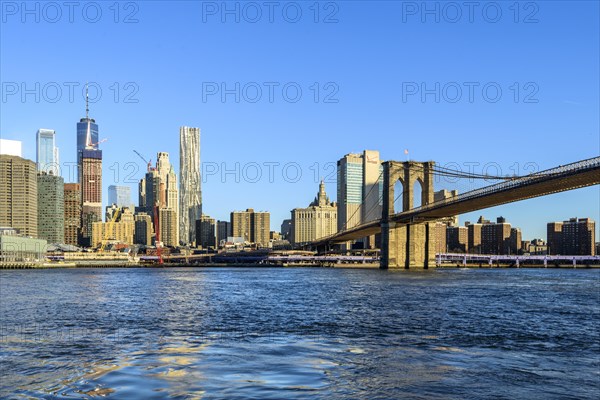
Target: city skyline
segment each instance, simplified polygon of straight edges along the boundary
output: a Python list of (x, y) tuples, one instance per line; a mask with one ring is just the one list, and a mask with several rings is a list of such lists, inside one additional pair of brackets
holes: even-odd
[[(163, 181), (169, 181), (168, 175), (173, 175), (175, 176), (170, 178), (171, 182), (175, 181), (176, 184), (171, 183), (169, 192), (171, 194), (166, 194), (167, 198), (164, 199), (170, 198), (170, 205), (177, 203), (175, 213), (179, 214), (179, 208), (182, 200), (178, 188), (181, 188), (181, 182), (177, 182), (180, 180), (180, 176), (176, 174), (174, 168), (175, 164), (169, 162), (169, 153), (158, 151), (156, 159), (156, 173), (162, 169)], [(496, 210), (505, 210), (504, 214), (511, 216), (510, 207), (528, 202), (527, 200), (523, 202), (512, 203), (507, 205), (490, 207), (483, 210), (459, 215), (463, 221), (469, 221), (473, 222), (475, 220), (483, 213), (488, 213), (501, 212)], [(106, 201), (102, 195), (103, 200), (102, 203), (104, 208), (111, 205), (111, 192), (112, 188), (125, 191), (130, 191), (133, 186), (139, 198), (140, 182), (139, 180), (136, 185), (121, 186), (105, 183), (100, 183), (104, 189), (104, 184), (109, 185), (106, 187), (108, 195), (109, 194)], [(348, 157), (354, 157), (362, 164), (364, 158), (365, 165), (367, 164), (371, 157), (378, 158), (379, 150), (365, 150), (360, 152), (347, 154), (338, 161), (338, 166), (340, 162)], [(546, 230), (536, 225), (534, 230), (537, 232), (542, 232), (542, 234), (538, 236), (534, 236), (527, 234), (527, 229), (522, 229), (524, 233), (523, 235), (523, 239), (531, 240), (538, 239), (546, 239)], [(562, 220), (568, 220), (574, 218), (578, 218), (582, 217), (595, 219), (596, 217), (593, 213), (590, 215), (583, 214), (572, 215), (562, 218)], [(280, 223), (276, 220), (271, 219), (271, 226), (270, 230), (278, 231), (282, 222), (290, 217), (288, 214), (288, 218), (283, 218)], [(87, 154), (88, 156), (93, 153), (98, 153), (102, 159), (104, 155), (102, 151), (95, 148), (98, 146), (88, 146)], [(360, 214), (367, 210), (362, 210), (362, 206), (350, 213), (355, 217), (360, 219)], [(551, 197), (563, 194), (584, 191), (594, 188), (585, 188), (583, 189), (577, 189), (573, 191), (560, 193), (551, 195)], [(553, 217), (551, 214), (546, 217), (549, 220), (560, 220), (562, 217)], [(66, 164), (66, 168), (62, 169), (59, 169), (59, 172), (73, 167), (73, 164)], [(76, 182), (69, 182), (68, 178), (64, 178), (64, 184), (73, 183), (78, 183)], [(600, 227), (596, 226), (595, 229), (596, 233), (596, 237), (600, 237), (598, 231)], [(533, 199), (533, 201), (544, 199), (549, 196), (544, 196), (544, 197)], [(26, 143), (21, 143), (22, 148), (27, 148)], [(364, 189), (361, 189), (359, 194), (362, 198)], [(372, 173), (371, 180), (378, 180)], [(375, 192), (373, 189), (364, 193), (365, 196), (372, 191)], [(360, 172), (360, 179), (363, 180), (363, 172)], [(419, 202), (418, 196), (415, 195), (415, 201)], [(261, 209), (267, 210), (270, 213), (268, 206)], [(35, 134), (36, 140), (39, 135), (39, 131)], [(236, 210), (231, 210), (225, 213), (228, 214)], [(181, 224), (179, 230), (177, 237), (181, 231)], [(295, 208), (301, 208), (302, 205), (294, 207)], [(382, 159), (378, 160), (380, 162), (386, 161)], [(22, 153), (22, 158), (27, 159)], [(39, 168), (38, 163), (36, 163), (36, 168)], [(514, 224), (520, 228), (522, 227), (520, 225)], [(190, 128), (193, 129), (198, 129), (198, 133), (200, 128)], [(106, 172), (106, 171), (102, 171), (103, 176)], [(488, 184), (494, 183), (491, 180)], [(89, 121), (94, 121), (90, 117)], [(55, 136), (55, 131), (51, 130), (53, 133)], [(394, 205), (396, 209), (399, 205)], [(182, 217), (178, 216), (176, 218), (180, 219)], [(103, 141), (101, 137), (100, 139), (101, 143)], [(11, 144), (13, 146), (19, 143)], [(439, 189), (443, 191), (448, 189)], [(37, 152), (37, 144), (36, 146), (36, 154)], [(320, 182), (324, 182), (322, 178)], [(101, 193), (103, 189), (99, 189)], [(337, 203), (337, 199), (333, 201)], [(136, 205), (134, 201), (132, 205)], [(373, 209), (372, 205), (369, 209)], [(226, 215), (224, 219), (228, 219)], [(55, 148), (56, 152), (59, 149)], [(105, 168), (99, 167), (103, 170)], [(204, 169), (202, 166), (200, 170)], [(370, 201), (373, 203), (374, 199)], [(195, 230), (195, 223), (193, 228)], [(71, 171), (77, 171), (72, 169)], [(460, 225), (464, 227), (464, 224)], [(274, 225), (275, 229), (272, 229)], [(77, 123), (79, 129), (79, 122), (78, 124)]]
[[(323, 177), (328, 186), (335, 185), (335, 161), (345, 154), (369, 149), (380, 150), (382, 160), (404, 160), (408, 148), (410, 160), (433, 160), (445, 166), (490, 173), (522, 174), (594, 156), (599, 153), (598, 86), (598, 3), (582, 3), (566, 8), (546, 2), (536, 24), (513, 23), (506, 9), (502, 21), (494, 25), (480, 19), (471, 23), (421, 22), (417, 15), (403, 22), (401, 5), (385, 3), (379, 9), (358, 1), (340, 4), (339, 23), (325, 24), (304, 20), (299, 23), (223, 23), (213, 16), (204, 23), (200, 5), (191, 3), (165, 10), (153, 3), (141, 4), (138, 24), (115, 24), (109, 17), (93, 25), (80, 20), (72, 24), (55, 24), (50, 32), (44, 24), (2, 23), (1, 58), (18, 59), (33, 67), (41, 56), (69, 59), (74, 48), (92, 47), (97, 58), (107, 60), (119, 55), (124, 61), (118, 70), (82, 58), (58, 68), (20, 70), (11, 64), (3, 65), (5, 95), (0, 132), (2, 138), (24, 141), (24, 157), (35, 161), (33, 135), (42, 126), (55, 130), (64, 163), (75, 163), (74, 123), (85, 111), (85, 85), (89, 82), (90, 114), (101, 126), (105, 183), (130, 185), (134, 194), (146, 167), (133, 153), (134, 148), (147, 157), (160, 151), (178, 155), (177, 131), (181, 125), (202, 127), (203, 203), (206, 213), (217, 219), (227, 219), (229, 211), (253, 206), (271, 211), (273, 231), (279, 225)], [(589, 188), (491, 209), (490, 214), (504, 215), (523, 229), (525, 238), (544, 237), (546, 220), (588, 216), (600, 221), (598, 189)], [(212, 82), (230, 89), (256, 81), (263, 90), (263, 100), (252, 104), (242, 92), (238, 103), (234, 96), (205, 95)], [(304, 96), (296, 104), (285, 100), (278, 89), (274, 102), (269, 102), (264, 82), (277, 82), (280, 90), (289, 81), (301, 86)], [(471, 103), (464, 82), (496, 83), (502, 87), (503, 97), (495, 103), (482, 98), (480, 89)], [(159, 70), (177, 59), (189, 59), (171, 79), (156, 79)], [(200, 45), (195, 52), (188, 52), (190, 37), (211, 30), (217, 39)], [(109, 39), (131, 34), (152, 38), (140, 48)], [(62, 98), (52, 104), (41, 92), (45, 84), (54, 82), (62, 89)], [(454, 104), (441, 90), (453, 81), (463, 88), (463, 98)], [(152, 31), (166, 15), (182, 22), (169, 31)], [(432, 91), (439, 82), (440, 90), (432, 95), (407, 95), (406, 89), (415, 90), (414, 82)], [(365, 41), (366, 32), (356, 28), (373, 19), (381, 22), (369, 29), (374, 40)], [(151, 62), (146, 55), (154, 51), (148, 42), (161, 46), (164, 56)], [(222, 67), (252, 56), (244, 71)], [(39, 83), (40, 102), (31, 93), (22, 100), (21, 83), (32, 92)], [(6, 38), (13, 35), (28, 43), (27, 52)], [(576, 22), (577, 29), (558, 31), (552, 27)], [(272, 65), (261, 62), (281, 50), (282, 56)], [(35, 39), (42, 36), (63, 46), (46, 46)], [(413, 36), (423, 37), (427, 47), (404, 39)], [(330, 37), (331, 46), (312, 40), (324, 35)], [(312, 68), (297, 68), (298, 59), (308, 60)], [(466, 37), (473, 38), (469, 47), (455, 47)], [(262, 177), (255, 182), (254, 164), (260, 165)], [(15, 95), (6, 94), (14, 81), (20, 91)], [(482, 64), (463, 62), (475, 53)], [(325, 63), (312, 63), (313, 55), (323, 55)], [(294, 162), (299, 164), (302, 175), (296, 182)], [(73, 29), (86, 29), (90, 35), (73, 35)], [(477, 214), (461, 216), (461, 220), (476, 220)], [(324, 96), (336, 92), (330, 98), (338, 102), (324, 102)], [(198, 24), (186, 24), (195, 14)], [(527, 94), (538, 102), (523, 102)], [(273, 182), (269, 179), (270, 167), (275, 171)], [(373, 63), (380, 51), (383, 62)], [(320, 90), (315, 103), (315, 81)], [(238, 176), (226, 173), (238, 167)], [(530, 59), (531, 48), (537, 50), (535, 58)], [(352, 71), (345, 67), (351, 62), (356, 64)], [(69, 98), (69, 81), (75, 95)], [(278, 46), (291, 41), (293, 48)], [(582, 71), (575, 66), (583, 64), (589, 67)], [(281, 171), (288, 164), (287, 179)], [(63, 171), (65, 181), (75, 182)], [(446, 67), (439, 70), (440, 56)], [(377, 68), (378, 74), (362, 73)], [(181, 176), (176, 160), (175, 173)], [(272, 37), (276, 28), (280, 37)], [(293, 145), (286, 144), (293, 137)]]

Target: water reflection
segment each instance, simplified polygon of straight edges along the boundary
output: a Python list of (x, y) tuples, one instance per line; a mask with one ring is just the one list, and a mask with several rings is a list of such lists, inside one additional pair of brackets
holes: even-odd
[(323, 269), (240, 269), (4, 271), (0, 272), (0, 369), (0, 398), (248, 398), (456, 398), (595, 398), (600, 389), (597, 372), (599, 347), (596, 319), (600, 313), (596, 286), (600, 271), (522, 270), (460, 270), (419, 273)]

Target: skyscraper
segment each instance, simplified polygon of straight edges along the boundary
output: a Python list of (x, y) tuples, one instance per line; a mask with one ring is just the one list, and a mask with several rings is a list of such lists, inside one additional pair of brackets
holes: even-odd
[(108, 188), (108, 204), (110, 205), (115, 204), (119, 207), (131, 207), (131, 190), (129, 186), (124, 186), (110, 185)]
[(89, 149), (85, 149), (79, 152), (80, 158), (79, 167), (80, 165), (80, 173), (79, 180), (81, 187), (81, 197), (82, 211), (80, 244), (87, 247), (91, 245), (92, 225), (95, 222), (102, 221), (102, 150)]
[[(99, 130), (95, 120), (89, 117), (89, 107), (87, 90), (86, 86), (86, 118), (81, 118), (79, 123), (77, 123), (77, 144), (76, 151), (77, 149), (76, 160), (78, 160), (78, 179), (81, 178), (81, 165), (79, 161), (81, 158), (81, 152), (86, 149), (98, 149), (99, 141)], [(81, 183), (80, 180), (77, 182)]]
[(348, 154), (337, 162), (338, 185), (337, 190), (338, 214), (338, 230), (343, 230), (351, 228), (357, 225), (381, 218), (382, 210), (382, 196), (383, 192), (382, 165), (378, 151), (366, 150), (361, 154)]
[(87, 91), (86, 87), (86, 117), (81, 119), (77, 126), (77, 149), (78, 171), (78, 183), (80, 183), (81, 195), (81, 219), (80, 242), (82, 246), (90, 246), (92, 237), (92, 226), (94, 222), (102, 221), (102, 151), (98, 149), (98, 126), (93, 119), (89, 118), (89, 105)]
[(76, 183), (66, 183), (64, 186), (64, 243), (71, 245), (78, 245), (78, 237), (81, 224), (81, 198), (80, 185)]
[[(337, 192), (338, 214), (338, 231), (349, 229), (357, 225), (381, 218), (382, 210), (383, 182), (382, 176), (383, 168), (378, 151), (365, 150), (360, 154), (348, 154), (337, 162), (337, 173), (338, 183)], [(369, 247), (376, 247), (376, 238), (374, 234), (363, 241)]]
[(38, 187), (38, 238), (47, 240), (50, 243), (56, 243), (60, 244), (64, 243), (64, 181), (62, 177), (56, 176), (51, 173), (39, 172), (37, 177)]
[(60, 169), (58, 155), (58, 148), (56, 147), (55, 134), (55, 130), (43, 129), (38, 129), (36, 136), (36, 159), (38, 172), (51, 172), (56, 176), (60, 174)]
[(157, 156), (156, 168), (151, 168), (147, 173), (145, 178), (140, 181), (139, 208), (145, 210), (154, 222), (155, 218), (155, 206), (158, 210), (158, 228), (154, 227), (160, 238), (163, 243), (168, 246), (179, 246), (179, 240), (178, 212), (179, 202), (177, 183), (177, 177), (172, 166), (169, 161), (169, 154), (165, 152), (160, 152)]
[(38, 193), (36, 167), (34, 162), (17, 156), (7, 155), (0, 155), (0, 226), (5, 227), (11, 227), (18, 230), (21, 235), (37, 238), (38, 232)]
[(338, 212), (338, 231), (346, 230), (360, 224), (362, 215), (363, 183), (363, 165), (362, 155), (358, 154), (348, 154), (337, 162), (337, 190)]
[(196, 239), (195, 228), (196, 221), (201, 218), (202, 212), (201, 177), (200, 174), (200, 128), (193, 128), (184, 126), (180, 128), (180, 203), (179, 208), (180, 218), (179, 231), (180, 240), (182, 244), (190, 244)]

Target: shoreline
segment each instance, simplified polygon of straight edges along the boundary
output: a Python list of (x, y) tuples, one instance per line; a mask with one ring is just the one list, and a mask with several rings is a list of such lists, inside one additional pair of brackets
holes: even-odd
[[(67, 263), (61, 264), (45, 263), (41, 264), (27, 263), (20, 263), (0, 264), (0, 270), (44, 269), (91, 269), (95, 268), (102, 269), (110, 268), (119, 269), (159, 269), (182, 268), (327, 268), (350, 269), (380, 269), (378, 264), (340, 264), (334, 265), (300, 264), (289, 265), (273, 264), (245, 263), (203, 263), (193, 264), (185, 263), (151, 264), (125, 263), (99, 263)], [(574, 266), (571, 264), (556, 264), (545, 266), (543, 264), (529, 265), (522, 265), (518, 267), (514, 265), (466, 265), (442, 265), (429, 268), (390, 268), (390, 270), (412, 270), (414, 271), (442, 269), (599, 269), (600, 265), (596, 264), (585, 264)]]

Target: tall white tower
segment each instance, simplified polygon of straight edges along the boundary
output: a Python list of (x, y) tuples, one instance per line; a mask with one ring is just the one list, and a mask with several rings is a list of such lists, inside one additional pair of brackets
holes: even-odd
[(201, 178), (200, 169), (200, 128), (196, 128), (183, 126), (180, 130), (180, 201), (179, 214), (180, 224), (179, 239), (182, 244), (187, 245), (194, 243), (196, 239), (195, 225), (196, 221), (200, 219), (202, 212)]

